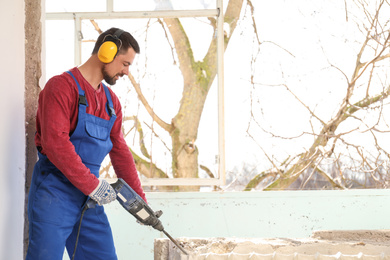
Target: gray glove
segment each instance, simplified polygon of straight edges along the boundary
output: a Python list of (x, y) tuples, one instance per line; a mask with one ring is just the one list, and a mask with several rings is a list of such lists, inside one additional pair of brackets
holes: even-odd
[(115, 191), (111, 186), (106, 180), (99, 180), (99, 184), (91, 194), (89, 194), (90, 197), (97, 202), (97, 204), (101, 206), (101, 205), (109, 203), (115, 200), (117, 195)]

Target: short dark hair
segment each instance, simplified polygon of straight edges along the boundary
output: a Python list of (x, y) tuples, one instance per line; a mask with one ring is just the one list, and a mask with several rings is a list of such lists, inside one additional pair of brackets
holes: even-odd
[[(136, 53), (139, 54), (140, 52), (140, 48), (137, 41), (129, 32), (125, 31), (120, 35), (119, 39), (121, 40), (122, 44), (120, 47), (120, 43), (115, 42), (119, 50), (119, 54), (123, 54), (126, 53), (129, 48), (133, 48)], [(104, 38), (108, 35), (114, 35), (116, 31), (120, 30), (119, 28), (115, 28), (113, 27), (104, 32), (100, 34), (95, 44), (92, 54), (97, 54), (98, 52), (100, 47), (103, 43)]]

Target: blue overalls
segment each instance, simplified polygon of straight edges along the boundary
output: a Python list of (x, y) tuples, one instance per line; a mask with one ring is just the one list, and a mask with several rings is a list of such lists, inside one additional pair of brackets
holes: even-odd
[[(47, 157), (38, 151), (39, 159), (35, 165), (28, 200), (29, 234), (29, 245), (26, 260), (59, 260), (63, 258), (64, 246), (66, 246), (69, 256), (73, 255), (82, 209), (88, 198), (79, 190), (51, 163)], [(112, 143), (110, 139), (110, 132), (116, 118), (110, 93), (107, 87), (103, 85), (108, 102), (106, 111), (111, 116), (109, 121), (86, 113), (87, 102), (85, 97), (85, 93), (72, 73), (68, 71), (77, 84), (79, 93), (79, 109), (77, 126), (70, 139), (83, 162), (95, 176), (99, 177), (99, 170), (103, 160), (112, 148)], [(75, 259), (80, 260), (88, 259), (99, 260), (117, 260), (111, 229), (103, 206), (97, 206), (84, 212)]]

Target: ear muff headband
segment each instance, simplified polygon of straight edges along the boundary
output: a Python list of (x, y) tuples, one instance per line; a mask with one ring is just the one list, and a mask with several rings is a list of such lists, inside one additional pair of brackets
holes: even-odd
[(122, 41), (120, 39), (121, 34), (125, 31), (118, 29), (113, 35), (109, 34), (105, 36), (103, 40), (103, 44), (100, 47), (98, 53), (98, 57), (101, 62), (105, 63), (109, 63), (113, 61), (114, 60), (122, 45)]

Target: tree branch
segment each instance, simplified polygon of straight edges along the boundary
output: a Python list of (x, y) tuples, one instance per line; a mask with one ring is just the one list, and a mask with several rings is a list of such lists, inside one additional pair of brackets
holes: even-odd
[(130, 72), (128, 76), (133, 86), (137, 93), (139, 98), (147, 111), (154, 121), (157, 122), (158, 125), (168, 132), (171, 133), (172, 129), (172, 125), (169, 124), (165, 122), (160, 118), (156, 115), (154, 111), (147, 101), (142, 92), (139, 85), (135, 80), (132, 74)]
[(168, 176), (164, 171), (160, 169), (153, 163), (147, 161), (143, 159), (137, 154), (129, 147), (130, 150), (133, 155), (136, 166), (138, 171), (143, 175), (148, 178), (168, 178)]
[(333, 187), (341, 189), (345, 189), (347, 188), (340, 184), (339, 184), (329, 175), (324, 171), (318, 167), (317, 166), (316, 170), (331, 183)]
[(186, 33), (179, 19), (177, 18), (164, 18), (163, 20), (167, 27), (174, 42), (174, 44), (179, 61), (179, 66), (184, 78), (184, 82), (187, 82), (193, 78), (194, 60), (193, 54), (190, 42)]

